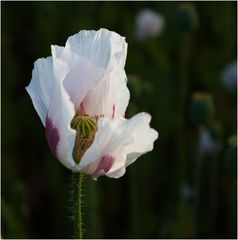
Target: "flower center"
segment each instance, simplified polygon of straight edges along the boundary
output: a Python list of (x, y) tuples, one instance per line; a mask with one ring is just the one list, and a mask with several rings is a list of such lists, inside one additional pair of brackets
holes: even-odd
[(91, 145), (94, 139), (95, 134), (97, 129), (97, 122), (99, 118), (99, 116), (80, 115), (76, 115), (71, 122), (71, 128), (72, 128), (76, 130), (76, 136), (75, 143), (73, 151), (73, 158), (77, 165), (80, 161), (82, 157), (85, 152)]

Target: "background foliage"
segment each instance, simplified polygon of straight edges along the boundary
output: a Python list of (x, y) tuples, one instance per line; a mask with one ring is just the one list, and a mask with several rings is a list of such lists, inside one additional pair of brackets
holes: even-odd
[[(193, 17), (178, 14), (181, 2), (7, 2), (2, 2), (2, 92), (2, 153), (1, 170), (2, 178), (1, 217), (2, 221), (1, 232), (3, 238), (73, 238), (73, 230), (70, 218), (70, 189), (71, 173), (66, 169), (51, 155), (45, 139), (43, 127), (24, 88), (30, 82), (33, 63), (37, 58), (50, 55), (50, 44), (64, 45), (68, 36), (72, 35), (82, 29), (98, 29), (102, 27), (113, 30), (126, 37), (128, 44), (128, 55), (126, 66), (131, 97), (127, 114), (128, 118), (137, 112), (146, 111), (152, 114), (152, 127), (158, 130), (160, 135), (154, 146), (154, 150), (142, 157), (132, 166), (128, 168), (125, 176), (117, 180), (102, 177), (96, 182), (87, 176), (85, 183), (85, 237), (94, 238), (236, 238), (236, 183), (236, 147), (230, 147), (227, 141), (232, 134), (236, 134), (236, 89), (229, 91), (222, 86), (220, 79), (221, 73), (225, 66), (236, 59), (236, 8), (236, 2), (192, 2), (191, 5), (198, 18), (198, 27), (191, 28)], [(197, 152), (199, 127), (190, 121), (189, 109), (192, 103), (192, 94), (197, 91), (209, 92), (213, 98), (215, 109), (215, 115), (208, 128), (214, 130), (214, 136), (220, 147), (216, 152), (201, 158)], [(164, 15), (166, 27), (160, 36), (138, 41), (135, 36), (135, 17), (138, 11), (146, 7)]]

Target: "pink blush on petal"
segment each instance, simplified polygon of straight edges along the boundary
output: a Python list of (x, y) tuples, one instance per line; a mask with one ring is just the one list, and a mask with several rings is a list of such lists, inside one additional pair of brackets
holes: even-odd
[(116, 117), (115, 116), (115, 104), (113, 104), (113, 107), (112, 118)]
[(47, 141), (50, 148), (50, 149), (56, 158), (57, 154), (56, 153), (57, 149), (57, 146), (60, 138), (59, 133), (57, 129), (53, 124), (51, 119), (48, 117), (48, 113), (46, 119), (46, 123), (45, 132)]
[(96, 169), (91, 175), (94, 177), (98, 177), (108, 172), (111, 168), (114, 162), (115, 158), (113, 156), (105, 155), (100, 159), (100, 160)]
[(83, 102), (81, 102), (80, 105), (79, 111), (79, 115), (85, 115), (85, 110)]

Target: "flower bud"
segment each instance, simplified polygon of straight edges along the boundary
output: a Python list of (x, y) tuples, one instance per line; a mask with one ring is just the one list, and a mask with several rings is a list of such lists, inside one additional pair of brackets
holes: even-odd
[(147, 38), (148, 37), (152, 37), (160, 35), (164, 28), (165, 22), (163, 15), (160, 14), (153, 11), (149, 9), (144, 9), (138, 13), (136, 17), (136, 36), (138, 40), (143, 40)]
[(206, 157), (211, 155), (215, 152), (216, 148), (216, 145), (213, 138), (212, 137), (210, 131), (206, 129), (201, 129), (200, 133), (198, 146), (199, 154), (202, 157)]
[(221, 150), (222, 144), (222, 130), (221, 125), (217, 122), (215, 122), (208, 128), (201, 127), (200, 129), (199, 142), (198, 148), (199, 152), (199, 155), (202, 157), (208, 157), (217, 153)]
[(226, 168), (231, 175), (232, 176), (236, 178), (237, 176), (237, 137), (238, 136), (234, 135), (230, 137), (228, 141), (228, 147), (225, 153), (225, 164)]
[(236, 91), (237, 85), (237, 61), (234, 61), (234, 62), (225, 67), (225, 68), (222, 73), (221, 80), (224, 87), (231, 91)]
[(179, 30), (184, 33), (191, 32), (196, 30), (198, 26), (198, 16), (196, 11), (193, 5), (188, 3), (182, 3), (184, 4), (180, 4), (177, 11), (177, 25)]
[(207, 93), (202, 93), (198, 92), (193, 95), (189, 110), (189, 116), (190, 120), (193, 124), (202, 125), (209, 125), (212, 121), (214, 117), (215, 111), (215, 109), (212, 97), (211, 95)]
[(97, 116), (93, 117), (88, 115), (79, 115), (74, 117), (71, 123), (71, 127), (76, 130), (76, 134), (75, 143), (73, 151), (73, 156), (74, 160), (77, 164), (80, 162), (81, 158), (85, 152), (91, 145), (93, 141), (97, 128), (97, 122), (98, 118)]

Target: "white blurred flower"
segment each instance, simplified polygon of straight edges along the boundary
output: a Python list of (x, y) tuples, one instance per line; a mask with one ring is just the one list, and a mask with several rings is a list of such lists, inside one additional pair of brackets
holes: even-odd
[(159, 134), (149, 126), (151, 116), (146, 113), (141, 113), (128, 120), (124, 118), (129, 99), (129, 92), (126, 85), (127, 81), (124, 69), (127, 51), (127, 45), (125, 38), (116, 33), (103, 29), (97, 31), (81, 31), (77, 34), (68, 38), (65, 47), (51, 46), (52, 56), (39, 59), (35, 62), (30, 85), (26, 88), (31, 98), (34, 106), (45, 128), (47, 141), (51, 150), (63, 165), (74, 172), (82, 171), (96, 178), (102, 175), (117, 178), (123, 175), (127, 166), (131, 164), (141, 155), (153, 149), (153, 144)]
[(209, 155), (215, 152), (217, 148), (217, 147), (210, 133), (207, 129), (201, 129), (199, 139), (199, 153), (201, 157), (204, 157)]
[(222, 73), (221, 79), (224, 86), (225, 87), (230, 90), (236, 90), (237, 84), (237, 61), (236, 61), (226, 66)]
[(139, 40), (143, 40), (148, 37), (151, 37), (159, 35), (163, 30), (165, 25), (165, 21), (163, 16), (160, 14), (153, 11), (149, 9), (143, 9), (137, 14), (136, 19), (136, 36)]

